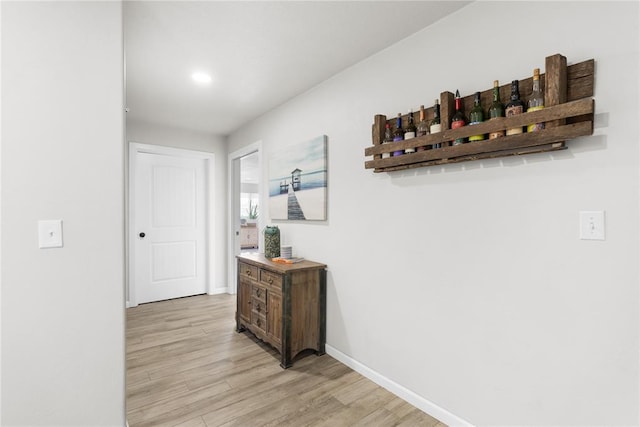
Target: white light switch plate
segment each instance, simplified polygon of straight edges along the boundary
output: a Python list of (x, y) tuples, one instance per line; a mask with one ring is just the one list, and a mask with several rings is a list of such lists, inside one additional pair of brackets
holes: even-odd
[(39, 248), (59, 248), (63, 247), (62, 234), (62, 220), (42, 220), (38, 222)]
[(587, 240), (605, 240), (605, 215), (604, 211), (580, 211), (580, 239)]

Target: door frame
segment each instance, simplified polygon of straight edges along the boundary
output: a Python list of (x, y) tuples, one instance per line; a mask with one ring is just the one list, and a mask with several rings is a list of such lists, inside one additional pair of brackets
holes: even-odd
[[(240, 247), (239, 238), (236, 234), (240, 226), (240, 210), (239, 205), (240, 191), (240, 159), (250, 154), (257, 153), (258, 157), (258, 172), (259, 178), (258, 188), (260, 212), (257, 225), (259, 230), (262, 230), (266, 212), (264, 202), (263, 189), (262, 146), (262, 140), (253, 143), (243, 147), (233, 152), (228, 155), (228, 234), (227, 238), (228, 246), (228, 255), (227, 259), (228, 265), (228, 294), (237, 294), (237, 286), (236, 257), (240, 252)], [(263, 249), (263, 236), (259, 231), (258, 236), (259, 242), (258, 247)]]
[(215, 213), (213, 196), (215, 155), (213, 153), (170, 147), (149, 144), (145, 144), (129, 141), (128, 160), (128, 183), (127, 187), (128, 193), (127, 202), (128, 206), (126, 220), (126, 262), (126, 308), (138, 306), (136, 299), (134, 274), (135, 258), (135, 253), (132, 249), (135, 243), (135, 231), (130, 227), (134, 224), (135, 212), (135, 179), (137, 167), (137, 154), (142, 153), (203, 160), (205, 169), (205, 199), (204, 203), (205, 213), (205, 290), (211, 296), (213, 289), (212, 285), (214, 276), (213, 265), (213, 250), (214, 230), (212, 224), (215, 224), (214, 217)]

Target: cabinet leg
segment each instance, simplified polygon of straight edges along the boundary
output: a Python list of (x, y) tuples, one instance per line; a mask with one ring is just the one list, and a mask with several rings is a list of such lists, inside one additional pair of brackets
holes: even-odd
[(292, 366), (292, 363), (290, 355), (289, 357), (286, 353), (282, 355), (281, 360), (280, 366), (284, 369), (286, 369)]

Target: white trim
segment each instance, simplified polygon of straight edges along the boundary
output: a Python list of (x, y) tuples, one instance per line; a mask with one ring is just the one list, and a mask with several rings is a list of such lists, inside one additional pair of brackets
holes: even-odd
[[(247, 155), (254, 153), (258, 153), (258, 162), (259, 168), (258, 175), (260, 178), (258, 186), (259, 195), (259, 204), (261, 207), (265, 206), (262, 194), (263, 190), (262, 161), (262, 141), (257, 141), (228, 154), (228, 195), (227, 204), (228, 208), (227, 223), (228, 234), (227, 238), (228, 246), (228, 284), (227, 293), (232, 294), (236, 294), (236, 261), (235, 256), (239, 251), (239, 244), (236, 248), (235, 224), (234, 222), (235, 214), (233, 211), (234, 201), (234, 162)], [(266, 209), (262, 208), (258, 220), (258, 229), (262, 231)], [(261, 240), (258, 247), (261, 249), (263, 244)], [(261, 239), (261, 233), (257, 236)]]
[[(129, 209), (126, 218), (127, 229), (129, 230), (134, 218), (134, 180), (136, 169), (136, 154), (144, 153), (186, 158), (202, 159), (205, 163), (205, 199), (205, 212), (207, 236), (205, 240), (205, 269), (205, 291), (211, 295), (218, 292), (214, 287), (213, 261), (215, 254), (213, 245), (214, 237), (215, 212), (213, 196), (215, 157), (214, 153), (147, 144), (143, 144), (129, 141), (128, 159), (129, 165), (129, 172), (127, 185)], [(134, 233), (129, 232), (126, 241), (128, 254), (127, 275), (127, 289), (126, 308), (138, 306), (135, 296), (135, 288), (131, 266), (134, 266), (134, 251), (128, 250), (134, 246)]]
[(326, 345), (326, 353), (397, 396), (442, 422), (450, 426), (455, 426), (474, 427), (471, 423), (453, 414), (452, 413), (395, 382), (346, 355), (330, 345)]

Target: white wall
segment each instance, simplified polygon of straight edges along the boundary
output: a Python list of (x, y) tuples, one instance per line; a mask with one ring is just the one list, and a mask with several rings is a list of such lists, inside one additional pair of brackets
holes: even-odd
[[(325, 133), (329, 138), (329, 221), (320, 224), (279, 223), (283, 237), (299, 255), (328, 264), (328, 345), (439, 407), (476, 425), (638, 425), (638, 308), (639, 162), (638, 139), (638, 2), (584, 2), (475, 2), (445, 19), (340, 74), (241, 129), (229, 138), (230, 152), (256, 140), (263, 140), (264, 160), (275, 150)], [(544, 57), (558, 53), (566, 55), (570, 64), (595, 58), (596, 129), (593, 136), (572, 140), (567, 151), (378, 174), (364, 168), (364, 149), (371, 144), (371, 125), (375, 114), (392, 115), (423, 104), (430, 106), (443, 90), (459, 91), (464, 95), (490, 88), (495, 78), (503, 82), (530, 76), (534, 67), (544, 68)], [(606, 210), (607, 241), (578, 240), (578, 214), (580, 210)]]
[[(117, 2), (2, 2), (2, 189), (2, 274), (2, 394), (0, 423), (4, 426), (123, 426), (125, 421), (124, 399), (123, 166), (123, 61), (121, 4)], [(37, 221), (43, 219), (63, 219), (64, 248), (38, 250)]]
[(214, 172), (214, 188), (211, 196), (214, 201), (212, 214), (214, 239), (213, 238), (210, 264), (213, 269), (213, 282), (212, 293), (226, 292), (228, 287), (227, 272), (226, 241), (227, 235), (227, 212), (226, 208), (227, 192), (227, 150), (225, 137), (143, 122), (127, 120), (126, 127), (127, 141), (131, 142), (164, 146), (197, 151), (215, 153)]

